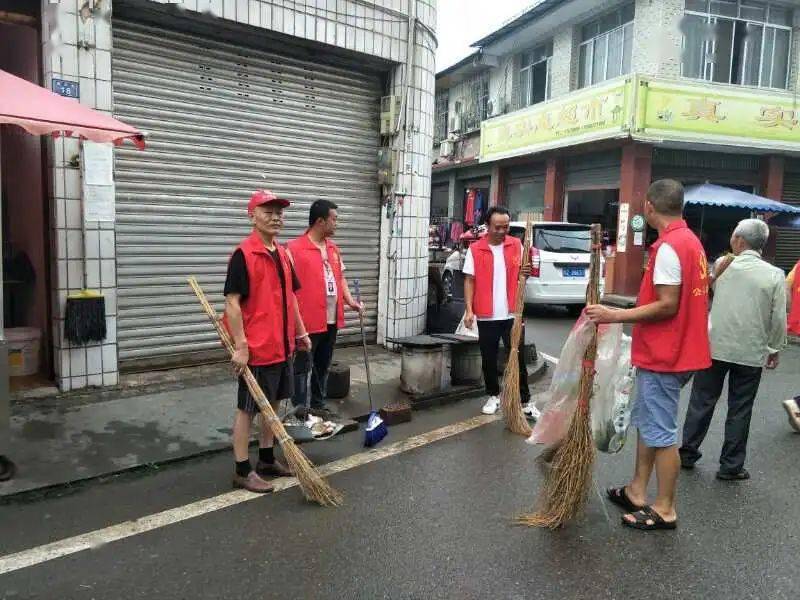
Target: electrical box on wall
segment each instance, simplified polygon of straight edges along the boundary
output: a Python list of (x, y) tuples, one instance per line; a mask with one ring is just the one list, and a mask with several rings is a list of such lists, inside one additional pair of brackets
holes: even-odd
[(455, 149), (455, 141), (447, 139), (449, 140), (442, 140), (440, 143), (440, 147), (439, 156), (442, 158), (447, 158), (453, 156)]
[(400, 97), (396, 95), (389, 95), (381, 98), (380, 127), (380, 135), (393, 135), (397, 130), (397, 121), (400, 111)]
[(394, 174), (396, 170), (396, 160), (397, 152), (390, 148), (380, 148), (378, 151), (378, 184), (390, 186), (394, 181)]

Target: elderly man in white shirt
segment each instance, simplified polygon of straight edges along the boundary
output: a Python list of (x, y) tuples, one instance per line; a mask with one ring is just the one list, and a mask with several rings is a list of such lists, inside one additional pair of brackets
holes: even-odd
[(701, 456), (700, 447), (706, 435), (725, 381), (728, 375), (728, 409), (725, 426), (725, 435), (717, 478), (732, 481), (749, 479), (750, 475), (744, 467), (752, 411), (764, 367), (774, 369), (779, 363), (779, 351), (786, 345), (786, 296), (783, 272), (762, 259), (761, 253), (768, 240), (769, 228), (762, 220), (746, 218), (737, 225), (730, 242), (734, 257), (717, 275), (714, 281), (714, 299), (710, 315), (709, 330), (712, 360), (712, 367), (695, 374), (691, 398), (684, 425), (682, 446), (679, 451), (683, 468), (692, 468)]

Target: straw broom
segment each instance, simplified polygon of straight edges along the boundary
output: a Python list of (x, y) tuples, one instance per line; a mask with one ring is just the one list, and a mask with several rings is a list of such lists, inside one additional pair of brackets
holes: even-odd
[[(526, 277), (520, 272), (515, 299), (514, 321), (511, 333), (511, 342), (506, 366), (503, 378), (503, 385), (501, 395), (501, 409), (505, 419), (507, 427), (511, 432), (528, 437), (532, 430), (522, 410), (520, 392), (519, 349), (523, 328), (524, 295), (526, 282)], [(531, 223), (529, 220), (526, 225), (526, 231), (523, 249), (522, 268), (528, 266), (530, 262), (531, 232)]]
[[(597, 327), (584, 354), (577, 407), (565, 438), (556, 449), (541, 492), (538, 510), (532, 514), (523, 515), (517, 518), (518, 523), (535, 527), (558, 528), (581, 513), (586, 504), (592, 477), (592, 470), (595, 457), (595, 446), (591, 431), (590, 418), (590, 404), (594, 381), (594, 367), (597, 351)], [(592, 249), (589, 285), (587, 289), (587, 304), (596, 304), (599, 300), (600, 258), (601, 230), (599, 225), (592, 225)]]
[[(342, 502), (342, 494), (330, 486), (317, 471), (313, 465), (288, 434), (273, 409), (250, 369), (246, 366), (243, 376), (251, 395), (257, 403), (263, 419), (269, 426), (282, 448), (290, 470), (294, 473), (306, 499), (324, 506), (339, 506)], [(231, 356), (234, 352), (234, 344), (227, 330), (221, 323), (215, 310), (210, 304), (195, 277), (190, 277), (188, 281), (217, 332), (224, 347)]]

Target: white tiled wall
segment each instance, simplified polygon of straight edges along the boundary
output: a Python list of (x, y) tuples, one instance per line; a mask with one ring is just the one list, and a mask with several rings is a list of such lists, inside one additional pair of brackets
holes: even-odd
[[(52, 271), (54, 360), (58, 386), (65, 391), (79, 389), (88, 386), (113, 385), (118, 381), (116, 346), (116, 295), (114, 229), (100, 231), (98, 223), (87, 223), (86, 242), (82, 234), (81, 179), (80, 169), (70, 166), (70, 158), (80, 153), (80, 140), (72, 138), (49, 140), (51, 147), (51, 224), (55, 267)], [(41, 0), (44, 79), (48, 88), (53, 77), (80, 83), (80, 103), (111, 114), (111, 21), (108, 17), (111, 4), (110, 0), (63, 0), (56, 2)], [(63, 338), (63, 319), (67, 295), (84, 288), (84, 263), (88, 288), (100, 291), (105, 295), (108, 336), (102, 343), (74, 347)], [(99, 10), (91, 18), (81, 18), (80, 13), (83, 7)]]
[[(53, 246), (53, 326), (57, 383), (62, 390), (118, 383), (115, 236), (113, 225), (93, 223), (87, 225), (87, 256), (84, 264), (84, 243), (81, 234), (81, 172), (69, 165), (70, 158), (80, 152), (78, 139), (52, 140), (51, 182)], [(424, 327), (427, 295), (427, 233), (429, 214), (430, 174), (433, 121), (434, 57), (436, 41), (426, 28), (435, 29), (436, 0), (415, 0), (416, 28), (415, 60), (408, 97), (408, 144), (399, 157), (404, 169), (400, 184), (407, 194), (392, 218), (383, 221), (382, 247), (391, 251), (391, 261), (382, 252), (380, 335), (394, 337), (422, 332)], [(408, 41), (408, 0), (193, 0), (149, 0), (155, 4), (176, 4), (187, 10), (332, 45), (400, 63), (390, 74), (392, 93), (402, 94)], [(41, 0), (43, 17), (44, 81), (59, 78), (80, 82), (81, 104), (112, 114), (111, 84), (112, 36), (110, 13), (112, 0)], [(63, 317), (67, 294), (83, 289), (85, 263), (89, 288), (99, 290), (105, 296), (108, 334), (104, 343), (74, 348), (63, 339)], [(99, 9), (94, 16), (81, 16), (81, 9)]]

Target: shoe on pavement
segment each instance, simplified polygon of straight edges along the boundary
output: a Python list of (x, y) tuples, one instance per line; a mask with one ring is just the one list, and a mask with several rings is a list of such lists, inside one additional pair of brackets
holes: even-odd
[(782, 403), (787, 413), (790, 425), (798, 432), (800, 432), (800, 408), (796, 400), (790, 399)]
[(271, 477), (291, 477), (293, 474), (288, 467), (276, 459), (273, 463), (269, 463), (259, 460), (257, 464), (255, 472), (262, 478)]
[(260, 477), (255, 471), (251, 471), (246, 478), (234, 473), (233, 482), (233, 488), (242, 488), (254, 493), (268, 493), (273, 491), (273, 485)]
[(538, 421), (541, 416), (541, 413), (533, 401), (529, 401), (523, 404), (523, 412), (527, 419), (530, 419), (534, 421)]
[(499, 409), (500, 405), (500, 401), (499, 397), (495, 396), (490, 396), (482, 408), (482, 413), (488, 415), (493, 415), (497, 413)]
[(750, 479), (750, 474), (746, 469), (742, 469), (742, 470), (736, 473), (731, 473), (720, 471), (717, 472), (716, 477), (717, 479), (725, 481), (737, 481), (746, 480)]

